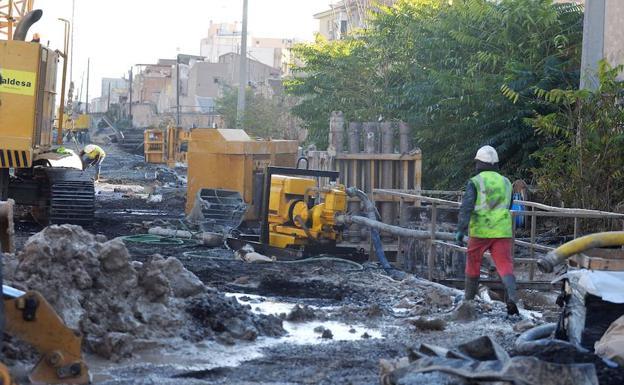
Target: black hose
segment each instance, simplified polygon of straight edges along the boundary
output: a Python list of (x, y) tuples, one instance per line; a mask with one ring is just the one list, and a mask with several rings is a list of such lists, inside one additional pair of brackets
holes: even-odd
[[(369, 227), (370, 231), (371, 240), (373, 244), (376, 256), (379, 262), (387, 272), (393, 270), (393, 268), (388, 261), (385, 255), (380, 235), (378, 230), (372, 227)], [(363, 191), (353, 187), (347, 189), (347, 195), (357, 197), (360, 199), (365, 211), (366, 217), (372, 220), (377, 220), (377, 211), (375, 206)]]
[(580, 348), (567, 341), (552, 338), (557, 327), (556, 323), (548, 323), (528, 330), (521, 334), (517, 339), (515, 343), (515, 349), (518, 354), (527, 355), (533, 355), (548, 349), (565, 349), (580, 350)]
[(43, 12), (42, 10), (33, 10), (25, 15), (19, 22), (17, 25), (13, 35), (13, 40), (20, 41), (25, 41), (28, 32), (31, 26), (35, 23), (41, 19)]

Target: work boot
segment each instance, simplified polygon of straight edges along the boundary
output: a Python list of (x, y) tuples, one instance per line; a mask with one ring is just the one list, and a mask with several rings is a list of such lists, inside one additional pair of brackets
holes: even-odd
[(502, 277), (502, 281), (505, 288), (506, 296), (506, 301), (507, 311), (508, 315), (518, 315), (519, 313), (517, 304), (518, 300), (516, 282), (515, 276), (512, 274)]
[(466, 276), (465, 281), (465, 293), (464, 300), (468, 301), (473, 300), (474, 300), (478, 291), (479, 282), (479, 278), (477, 277), (470, 277)]

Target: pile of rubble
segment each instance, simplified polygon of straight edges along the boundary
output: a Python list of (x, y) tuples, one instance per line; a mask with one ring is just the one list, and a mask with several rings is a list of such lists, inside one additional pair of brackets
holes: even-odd
[(103, 236), (95, 236), (77, 226), (64, 225), (49, 227), (31, 237), (17, 256), (8, 256), (5, 261), (5, 283), (21, 289), (40, 291), (69, 327), (83, 333), (85, 349), (109, 359), (117, 359), (128, 356), (139, 349), (179, 338), (192, 341), (208, 338), (212, 338), (231, 343), (237, 339), (253, 340), (259, 335), (277, 336), (285, 333), (280, 319), (270, 316), (255, 315), (232, 298), (228, 298), (214, 289), (206, 286), (192, 273), (185, 269), (179, 260), (155, 255), (145, 263), (132, 261), (124, 244), (118, 240), (107, 241)]

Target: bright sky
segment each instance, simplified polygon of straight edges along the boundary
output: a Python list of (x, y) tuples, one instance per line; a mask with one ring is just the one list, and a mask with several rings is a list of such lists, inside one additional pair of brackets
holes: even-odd
[[(78, 91), (87, 67), (87, 58), (91, 58), (90, 98), (100, 96), (101, 77), (122, 77), (134, 63), (153, 63), (159, 58), (174, 58), (178, 48), (181, 53), (199, 54), (200, 40), (205, 37), (211, 20), (215, 22), (242, 21), (242, 0), (75, 0), (73, 79)], [(249, 0), (249, 33), (255, 36), (266, 37), (296, 38), (310, 41), (318, 29), (318, 21), (313, 18), (313, 14), (329, 9), (330, 0)], [(35, 7), (44, 10), (43, 19), (32, 28), (31, 32), (40, 32), (43, 45), (50, 41), (50, 47), (62, 49), (63, 25), (57, 18), (72, 19), (72, 0), (35, 0)]]

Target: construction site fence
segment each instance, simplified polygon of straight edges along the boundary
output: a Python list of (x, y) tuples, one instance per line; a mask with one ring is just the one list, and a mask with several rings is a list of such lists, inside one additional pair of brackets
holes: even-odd
[[(463, 191), (415, 190), (374, 189), (372, 196), (375, 201), (398, 201), (399, 209), (399, 219), (401, 226), (407, 226), (406, 209), (411, 206), (427, 211), (430, 219), (429, 227), (431, 238), (423, 242), (417, 248), (421, 255), (414, 255), (414, 240), (398, 240), (397, 264), (404, 269), (425, 275), (429, 280), (454, 282), (458, 284), (463, 281), (463, 270), (465, 266), (465, 255), (467, 248), (456, 244), (435, 239), (435, 231), (449, 231), (449, 223), (440, 223), (439, 214), (442, 209), (459, 210)], [(519, 248), (525, 249), (522, 256), (513, 258), (516, 265), (524, 265), (528, 268), (519, 281), (520, 286), (526, 285), (545, 286), (550, 279), (538, 273), (536, 266), (538, 255), (554, 249), (553, 244), (542, 244), (538, 243), (537, 224), (538, 218), (549, 218), (553, 220), (569, 217), (573, 222), (573, 233), (568, 236), (576, 239), (580, 234), (580, 220), (611, 220), (620, 229), (624, 228), (624, 214), (604, 211), (570, 208), (555, 207), (532, 201), (515, 200), (514, 204), (524, 209), (511, 211), (513, 220), (513, 256)], [(529, 238), (517, 239), (516, 219), (519, 215), (524, 217), (529, 233)], [(486, 271), (492, 279), (496, 279), (492, 271)], [(485, 257), (493, 267), (490, 255), (486, 254)]]

